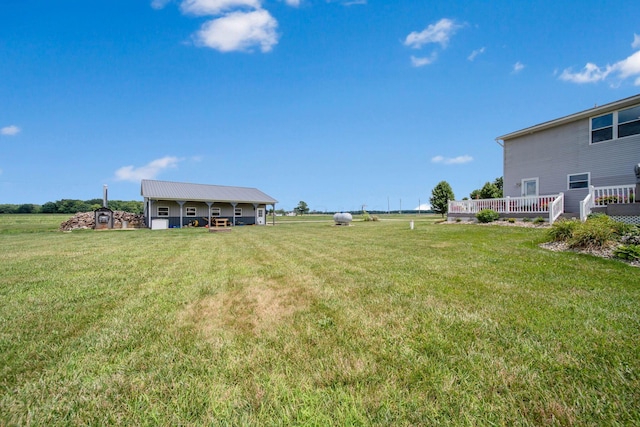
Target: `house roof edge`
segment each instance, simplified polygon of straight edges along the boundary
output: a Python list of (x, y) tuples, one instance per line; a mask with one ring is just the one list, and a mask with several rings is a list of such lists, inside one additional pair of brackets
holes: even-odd
[(640, 102), (640, 94), (639, 94), (629, 97), (579, 112), (556, 119), (548, 121), (497, 137), (496, 140), (500, 140), (504, 141), (554, 127), (563, 124), (606, 113), (608, 111), (626, 107)]

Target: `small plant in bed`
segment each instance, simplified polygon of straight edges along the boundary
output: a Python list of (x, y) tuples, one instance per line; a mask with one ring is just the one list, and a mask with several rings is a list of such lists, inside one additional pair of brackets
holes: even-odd
[(489, 209), (484, 209), (479, 212), (476, 215), (477, 220), (482, 223), (488, 223), (493, 222), (499, 219), (499, 215), (496, 211)]

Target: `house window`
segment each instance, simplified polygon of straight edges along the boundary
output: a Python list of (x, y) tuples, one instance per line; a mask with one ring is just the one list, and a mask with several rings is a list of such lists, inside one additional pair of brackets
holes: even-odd
[(625, 110), (620, 110), (618, 113), (618, 136), (619, 138), (627, 136), (640, 134), (640, 106), (636, 106)]
[(167, 207), (158, 207), (157, 210), (157, 216), (162, 217), (160, 216), (168, 217), (169, 215), (169, 208)]
[(243, 216), (242, 215), (242, 208), (235, 208), (234, 211), (234, 216), (239, 217)]
[(617, 111), (600, 116), (591, 118), (590, 124), (591, 138), (591, 143), (596, 143), (640, 134), (640, 105), (626, 109)]
[(217, 207), (212, 207), (211, 210), (211, 216), (214, 217), (219, 217), (221, 214), (221, 208)]
[(613, 139), (613, 113), (597, 117), (591, 119), (591, 142), (596, 143), (604, 141)]
[(589, 173), (582, 173), (576, 174), (568, 175), (568, 189), (574, 189), (589, 188)]
[(190, 217), (191, 216), (196, 216), (196, 207), (186, 207), (186, 216)]

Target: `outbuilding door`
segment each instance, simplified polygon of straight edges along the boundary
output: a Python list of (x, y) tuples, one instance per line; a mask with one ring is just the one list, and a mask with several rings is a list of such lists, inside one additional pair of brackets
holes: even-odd
[(257, 225), (265, 225), (265, 208), (257, 208), (256, 213), (256, 221)]

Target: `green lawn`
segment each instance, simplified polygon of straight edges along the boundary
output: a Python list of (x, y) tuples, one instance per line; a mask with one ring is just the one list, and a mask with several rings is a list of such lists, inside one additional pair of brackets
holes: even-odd
[(350, 227), (334, 227), (329, 215), (317, 221), (289, 222), (270, 227), (237, 227), (226, 233), (208, 233), (205, 229), (55, 232), (65, 217), (40, 215), (0, 215), (0, 425), (457, 425), (640, 425), (640, 270), (617, 261), (570, 253), (549, 252), (538, 247), (545, 230), (509, 227), (437, 224), (438, 216), (388, 217), (376, 222), (356, 222)]

